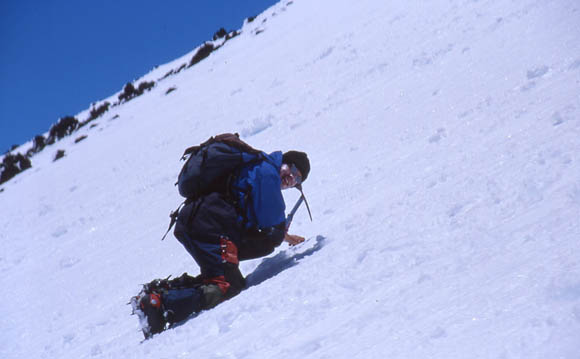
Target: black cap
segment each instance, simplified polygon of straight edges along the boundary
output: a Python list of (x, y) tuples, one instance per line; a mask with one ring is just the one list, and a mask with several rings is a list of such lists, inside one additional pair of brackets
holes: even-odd
[(288, 164), (294, 164), (299, 171), (302, 175), (302, 182), (305, 181), (310, 171), (310, 163), (306, 153), (298, 151), (289, 151), (285, 153), (284, 152), (282, 162)]

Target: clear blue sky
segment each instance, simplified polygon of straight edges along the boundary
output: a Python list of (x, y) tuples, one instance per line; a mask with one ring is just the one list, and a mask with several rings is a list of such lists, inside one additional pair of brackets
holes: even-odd
[(279, 1), (275, 0), (112, 0), (85, 1), (73, 0), (0, 0), (0, 155), (14, 144), (21, 144), (46, 131), (61, 117), (72, 115), (90, 107), (91, 103), (101, 100), (120, 90), (128, 82), (145, 74), (155, 66), (165, 63), (185, 54), (206, 40), (210, 39), (221, 26), (228, 30), (239, 30), (245, 18), (258, 14)]

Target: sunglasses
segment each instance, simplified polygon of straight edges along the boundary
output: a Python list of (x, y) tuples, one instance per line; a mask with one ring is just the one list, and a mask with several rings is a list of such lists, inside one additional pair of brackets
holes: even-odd
[(286, 172), (285, 176), (287, 176), (291, 178), (294, 183), (295, 184), (290, 187), (294, 187), (300, 185), (302, 181), (302, 177), (299, 172), (299, 171), (294, 164), (289, 165), (287, 164), (283, 164), (283, 169), (286, 168), (285, 171)]
[(302, 178), (298, 170), (294, 164), (293, 163), (290, 167), (290, 174), (294, 179), (296, 181), (296, 185), (300, 185), (302, 181)]

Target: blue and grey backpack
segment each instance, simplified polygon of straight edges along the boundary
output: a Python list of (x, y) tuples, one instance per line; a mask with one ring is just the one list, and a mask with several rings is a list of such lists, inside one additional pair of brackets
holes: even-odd
[[(185, 150), (182, 159), (186, 161), (180, 172), (177, 183), (179, 194), (187, 199), (174, 211), (170, 213), (171, 220), (167, 231), (162, 239), (165, 238), (175, 223), (180, 210), (182, 206), (196, 199), (213, 192), (228, 194), (230, 186), (235, 180), (235, 174), (242, 168), (253, 163), (257, 163), (268, 159), (265, 153), (252, 147), (240, 139), (237, 133), (226, 133), (211, 137), (200, 145), (190, 147)], [(302, 202), (306, 204), (311, 220), (312, 216), (301, 187), (296, 186), (301, 193), (301, 197), (287, 218), (288, 227), (294, 214)]]
[(178, 177), (177, 185), (180, 195), (190, 200), (192, 200), (213, 192), (226, 193), (231, 177), (236, 170), (251, 163), (257, 162), (263, 159), (262, 151), (256, 150), (241, 140), (238, 134), (225, 133), (211, 138), (200, 145), (191, 147), (185, 150), (182, 159), (186, 161)]
[(174, 211), (170, 215), (171, 220), (167, 231), (162, 239), (166, 237), (176, 221), (179, 211), (183, 205), (210, 193), (215, 192), (227, 194), (229, 186), (235, 173), (241, 168), (252, 163), (258, 162), (264, 159), (263, 152), (252, 147), (240, 139), (238, 134), (225, 133), (210, 138), (201, 144), (187, 148), (182, 156), (182, 160), (186, 161), (180, 172), (176, 183), (179, 193), (187, 199)]

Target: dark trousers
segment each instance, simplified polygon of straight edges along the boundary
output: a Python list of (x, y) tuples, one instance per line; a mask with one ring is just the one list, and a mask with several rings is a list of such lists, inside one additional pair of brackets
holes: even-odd
[(200, 267), (203, 283), (200, 287), (194, 288), (171, 290), (162, 298), (166, 310), (171, 310), (175, 315), (174, 321), (179, 321), (185, 319), (192, 313), (211, 308), (219, 303), (236, 295), (245, 288), (245, 280), (239, 270), (238, 247), (240, 240), (240, 228), (237, 222), (237, 213), (234, 206), (223, 196), (215, 192), (186, 205), (180, 210), (174, 233), (176, 237)]

